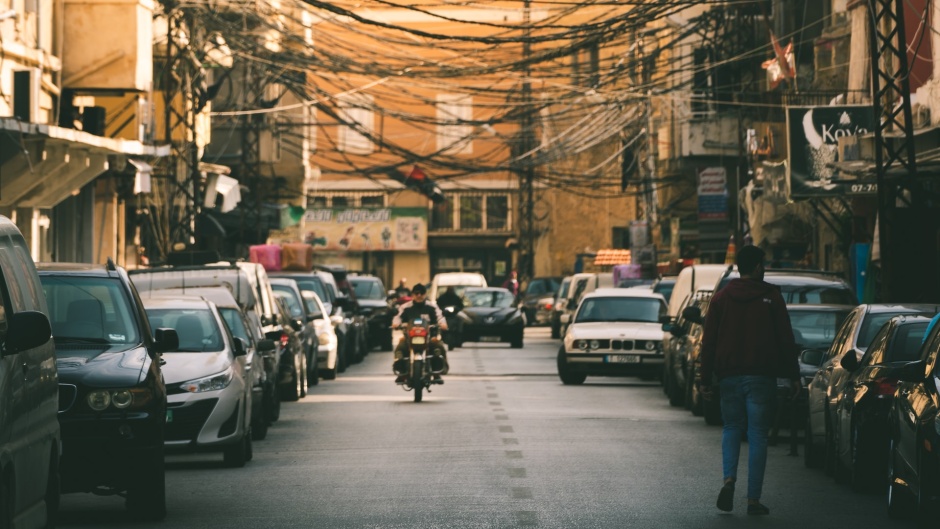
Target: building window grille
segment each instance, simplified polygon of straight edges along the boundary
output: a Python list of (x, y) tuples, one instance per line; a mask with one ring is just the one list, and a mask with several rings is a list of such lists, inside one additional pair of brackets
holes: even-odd
[(374, 145), (370, 138), (375, 133), (374, 118), (374, 102), (372, 97), (364, 94), (353, 94), (344, 97), (339, 103), (339, 116), (342, 121), (339, 129), (338, 150), (344, 152), (352, 154), (371, 154), (374, 150)]
[(488, 230), (505, 230), (508, 226), (508, 196), (491, 196), (486, 196), (486, 226)]
[(510, 196), (506, 193), (448, 193), (448, 200), (444, 203), (432, 206), (430, 210), (430, 230), (435, 231), (455, 231), (462, 232), (487, 231), (506, 232), (512, 229)]
[(320, 194), (308, 197), (308, 203), (309, 207), (333, 207), (337, 208), (348, 207), (385, 207), (385, 195), (372, 193), (368, 194), (349, 192), (336, 192), (338, 193)]
[(465, 230), (474, 230), (483, 229), (483, 196), (460, 196), (460, 208), (459, 212), (460, 222), (460, 229)]

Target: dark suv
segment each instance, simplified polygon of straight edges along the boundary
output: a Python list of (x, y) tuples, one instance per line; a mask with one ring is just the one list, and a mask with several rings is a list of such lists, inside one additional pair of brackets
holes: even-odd
[(126, 507), (140, 517), (155, 520), (165, 517), (164, 430), (166, 415), (166, 390), (160, 367), (160, 353), (178, 347), (176, 330), (162, 328), (152, 332), (138, 294), (125, 271), (109, 260), (107, 265), (53, 263), (37, 265), (48, 308), (55, 344), (59, 384), (59, 415), (63, 444), (60, 467), (62, 492), (93, 492), (97, 494), (126, 494)]
[(392, 319), (397, 309), (393, 309), (389, 303), (384, 285), (379, 277), (363, 275), (350, 275), (348, 279), (354, 291), (360, 312), (366, 319), (368, 327), (368, 344), (370, 349), (377, 346), (382, 351), (389, 351), (393, 349), (391, 323)]

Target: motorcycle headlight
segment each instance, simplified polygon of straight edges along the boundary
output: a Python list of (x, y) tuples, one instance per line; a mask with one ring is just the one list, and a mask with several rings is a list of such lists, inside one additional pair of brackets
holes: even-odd
[(233, 366), (229, 366), (226, 370), (220, 373), (206, 377), (185, 382), (180, 384), (181, 389), (194, 393), (220, 390), (226, 388), (232, 381), (234, 374)]

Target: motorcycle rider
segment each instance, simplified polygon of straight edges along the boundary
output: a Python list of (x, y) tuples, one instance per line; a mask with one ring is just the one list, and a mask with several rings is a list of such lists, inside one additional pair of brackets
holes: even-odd
[[(454, 286), (448, 286), (445, 292), (437, 298), (437, 305), (443, 311), (448, 324), (449, 328), (447, 333), (441, 333), (443, 339), (451, 348), (455, 346), (455, 338), (458, 331), (459, 332), (457, 315), (465, 307), (461, 296), (457, 294)], [(451, 312), (446, 311), (449, 308), (453, 308)]]
[[(400, 306), (399, 311), (392, 319), (392, 328), (400, 328), (404, 322), (411, 321), (415, 318), (423, 316), (431, 322), (437, 324), (440, 330), (447, 330), (447, 323), (440, 308), (434, 303), (426, 299), (427, 289), (423, 284), (419, 283), (412, 288), (412, 300), (407, 302)], [(399, 342), (394, 351), (393, 371), (398, 375), (396, 379), (397, 384), (405, 383), (406, 375), (400, 374), (401, 370), (396, 370), (396, 365), (406, 354), (407, 346), (404, 336)], [(441, 344), (439, 338), (436, 337), (429, 342), (429, 352), (443, 361), (443, 369), (440, 374), (447, 374), (449, 367), (446, 356), (446, 350)], [(434, 376), (439, 379), (439, 374)]]
[(464, 305), (462, 299), (456, 292), (454, 286), (448, 286), (444, 294), (438, 297), (437, 302), (438, 307), (443, 309), (449, 307), (454, 307), (454, 314), (458, 313), (463, 309)]

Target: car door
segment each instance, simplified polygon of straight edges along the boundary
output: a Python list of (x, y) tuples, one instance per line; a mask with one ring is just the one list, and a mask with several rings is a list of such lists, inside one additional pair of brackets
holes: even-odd
[(860, 316), (861, 308), (855, 310), (847, 317), (830, 347), (820, 367), (809, 386), (809, 397), (808, 401), (810, 425), (814, 436), (821, 436), (825, 434), (826, 409), (831, 378), (835, 363), (855, 332)]
[(898, 469), (905, 476), (914, 477), (918, 466), (921, 437), (920, 433), (928, 428), (935, 428), (934, 424), (922, 424), (926, 417), (932, 418), (936, 415), (937, 403), (937, 386), (940, 367), (938, 360), (938, 351), (940, 351), (940, 332), (934, 332), (924, 349), (926, 351), (925, 368), (926, 380), (916, 383), (908, 382), (900, 384), (896, 398), (897, 414), (897, 453), (899, 457), (895, 464), (904, 467)]
[(847, 458), (850, 448), (851, 432), (854, 408), (858, 397), (868, 390), (867, 384), (871, 381), (873, 366), (879, 366), (885, 364), (886, 352), (892, 341), (896, 324), (892, 323), (884, 326), (874, 339), (854, 371), (847, 372), (844, 382), (836, 398), (836, 404), (834, 416), (836, 442), (840, 457)]

